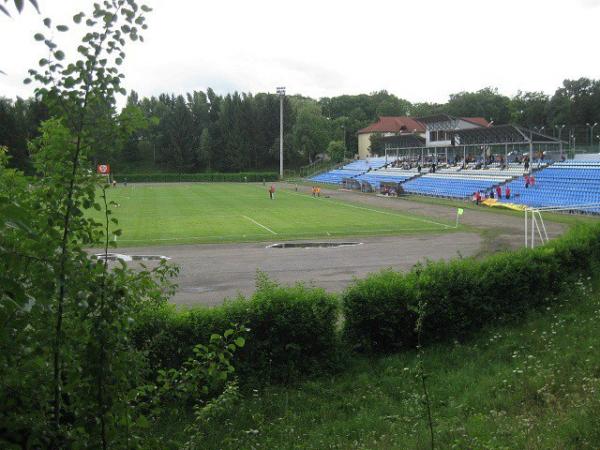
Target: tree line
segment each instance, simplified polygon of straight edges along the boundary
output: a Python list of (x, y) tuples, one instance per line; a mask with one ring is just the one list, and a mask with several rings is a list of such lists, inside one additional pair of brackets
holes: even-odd
[[(266, 93), (238, 93), (218, 95), (211, 88), (182, 95), (165, 94), (141, 98), (135, 92), (131, 92), (122, 111), (103, 111), (98, 117), (117, 116), (116, 123), (95, 140), (98, 144), (91, 153), (91, 163), (108, 162), (119, 171), (152, 172), (160, 171), (189, 172), (231, 172), (277, 169), (279, 159), (279, 96)], [(285, 167), (296, 168), (311, 163), (324, 153), (336, 161), (357, 153), (357, 131), (376, 121), (379, 116), (411, 115), (416, 117), (444, 113), (456, 116), (483, 117), (495, 124), (513, 123), (540, 130), (547, 134), (558, 135), (558, 129), (565, 125), (560, 135), (564, 140), (574, 136), (577, 143), (587, 145), (598, 140), (586, 124), (600, 123), (600, 80), (581, 78), (577, 80), (565, 80), (552, 96), (539, 92), (518, 92), (513, 98), (503, 95), (493, 88), (485, 88), (478, 91), (452, 94), (446, 103), (413, 103), (384, 91), (368, 94), (325, 97), (317, 100), (301, 96), (287, 96), (283, 99)], [(0, 145), (8, 146), (12, 166), (30, 171), (31, 165), (27, 141), (37, 136), (40, 123), (54, 114), (47, 104), (38, 98), (12, 100), (0, 97)]]

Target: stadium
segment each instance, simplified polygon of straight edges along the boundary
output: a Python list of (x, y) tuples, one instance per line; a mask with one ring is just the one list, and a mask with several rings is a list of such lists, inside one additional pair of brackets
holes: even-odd
[[(8, 44), (0, 73), (0, 446), (1, 450), (89, 448), (107, 450), (244, 449), (599, 449), (600, 445), (600, 134), (600, 80), (586, 77), (600, 66), (588, 53), (600, 14), (600, 0), (505, 3), (498, 7), (480, 2), (431, 0), (425, 9), (395, 1), (366, 5), (350, 2), (184, 2), (112, 0), (97, 3), (0, 0), (0, 34)], [(525, 34), (510, 29), (516, 18), (528, 26)], [(454, 51), (439, 52), (451, 41)]]
[[(600, 210), (600, 160), (589, 154), (568, 159), (567, 142), (515, 125), (494, 126), (481, 118), (458, 118), (442, 115), (421, 118), (385, 117), (359, 132), (359, 151), (355, 159), (309, 177), (276, 182), (128, 184), (110, 191), (110, 199), (118, 204), (115, 214), (124, 233), (117, 242), (122, 259), (131, 254), (156, 255), (168, 258), (182, 269), (178, 279), (179, 289), (173, 300), (178, 305), (219, 304), (225, 299), (253, 293), (257, 270), (282, 283), (307, 282), (336, 293), (345, 289), (354, 279), (387, 268), (410, 270), (415, 264), (430, 260), (482, 255), (500, 250), (539, 245), (562, 233), (565, 227), (552, 211), (594, 217)], [(365, 137), (378, 133), (377, 148), (364, 147)]]

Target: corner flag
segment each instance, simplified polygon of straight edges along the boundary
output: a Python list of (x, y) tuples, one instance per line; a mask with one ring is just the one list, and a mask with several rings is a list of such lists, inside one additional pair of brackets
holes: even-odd
[(458, 208), (457, 210), (456, 221), (455, 228), (458, 228), (459, 220), (459, 216), (463, 215), (464, 211), (464, 209), (462, 208)]

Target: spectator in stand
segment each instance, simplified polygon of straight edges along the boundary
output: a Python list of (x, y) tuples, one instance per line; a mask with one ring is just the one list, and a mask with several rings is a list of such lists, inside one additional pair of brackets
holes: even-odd
[(535, 183), (535, 178), (532, 176), (530, 176), (529, 179), (530, 186), (533, 188)]
[(526, 174), (524, 177), (525, 185), (526, 190), (528, 188), (529, 188), (530, 183), (530, 179), (529, 175)]
[(502, 193), (500, 185), (499, 184), (496, 188), (496, 190), (497, 198), (500, 199), (502, 198)]
[(511, 191), (509, 186), (507, 185), (506, 184), (505, 191), (505, 197), (506, 199), (510, 199)]
[(525, 171), (528, 171), (529, 169), (530, 164), (529, 163), (529, 158), (527, 157), (525, 157), (524, 163), (524, 167)]
[(420, 164), (421, 163), (417, 164), (417, 170), (420, 175), (422, 169)]
[(490, 191), (489, 196), (490, 199), (494, 199), (495, 197), (494, 190), (493, 187)]

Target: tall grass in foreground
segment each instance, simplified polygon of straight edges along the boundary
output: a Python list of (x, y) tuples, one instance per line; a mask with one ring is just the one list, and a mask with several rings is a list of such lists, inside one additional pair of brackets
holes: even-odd
[[(576, 283), (544, 310), (530, 314), (518, 324), (487, 329), (471, 341), (429, 346), (423, 356), (427, 371), (437, 448), (488, 448), (499, 449), (530, 448), (534, 449), (567, 448), (595, 449), (600, 447), (600, 337), (598, 325), (600, 318), (599, 279), (594, 284), (588, 279)], [(428, 423), (423, 414), (422, 393), (417, 369), (418, 359), (415, 351), (379, 358), (356, 357), (347, 371), (337, 376), (309, 381), (293, 387), (272, 387), (253, 392), (230, 412), (207, 428), (202, 448), (335, 449), (420, 449), (430, 447)], [(187, 419), (185, 413), (178, 412), (162, 425), (161, 432), (175, 447), (180, 426), (176, 424)]]

